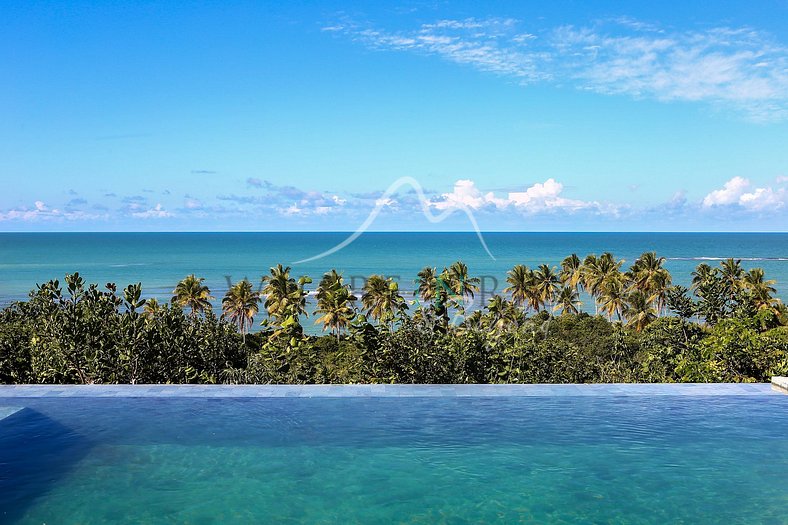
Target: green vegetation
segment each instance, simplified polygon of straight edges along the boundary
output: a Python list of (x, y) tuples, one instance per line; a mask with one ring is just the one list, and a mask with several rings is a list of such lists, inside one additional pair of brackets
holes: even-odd
[[(291, 276), (291, 269), (278, 264), (263, 280), (260, 294), (247, 279), (234, 284), (221, 301), (222, 316), (212, 313), (211, 293), (202, 279), (190, 274), (174, 288), (171, 305), (143, 299), (140, 283), (118, 291), (114, 284), (87, 286), (80, 274), (66, 275), (65, 288), (56, 280), (36, 287), (27, 301), (15, 303), (0, 311), (0, 383), (342, 383), (379, 382), (422, 383), (746, 382), (767, 380), (772, 375), (788, 375), (788, 310), (774, 297), (775, 287), (760, 269), (745, 271), (737, 260), (728, 259), (717, 268), (701, 263), (693, 273), (691, 289), (674, 285), (661, 257), (647, 252), (624, 271), (623, 262), (606, 253), (581, 259), (573, 253), (556, 268), (544, 265), (534, 269), (518, 264), (508, 272), (506, 288), (483, 308), (466, 312), (467, 301), (480, 292), (480, 278), (471, 276), (466, 265), (459, 261), (440, 271), (430, 266), (418, 271), (413, 299), (402, 296), (397, 282), (376, 274), (365, 280), (360, 301), (335, 269), (323, 275), (316, 288), (314, 322), (331, 335), (313, 336), (305, 334), (311, 278)], [(266, 314), (259, 332), (250, 331), (262, 301)], [(581, 297), (593, 300), (593, 314), (583, 311)]]

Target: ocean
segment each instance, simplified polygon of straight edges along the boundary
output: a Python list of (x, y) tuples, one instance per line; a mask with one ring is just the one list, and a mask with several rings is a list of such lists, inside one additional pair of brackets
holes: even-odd
[[(277, 263), (292, 266), (293, 276), (310, 275), (314, 280), (313, 289), (323, 273), (333, 268), (340, 270), (357, 291), (362, 286), (364, 277), (377, 272), (396, 279), (409, 299), (417, 272), (424, 266), (444, 267), (459, 259), (467, 264), (472, 275), (482, 277), (486, 296), (504, 288), (506, 271), (517, 263), (533, 267), (543, 263), (557, 266), (565, 256), (575, 252), (582, 258), (587, 254), (609, 251), (629, 265), (644, 251), (654, 251), (663, 256), (676, 284), (688, 285), (694, 268), (702, 262), (714, 265), (726, 257), (741, 258), (744, 268), (763, 267), (768, 278), (777, 280), (778, 297), (788, 300), (788, 233), (483, 233), (492, 258), (474, 233), (366, 233), (344, 248), (321, 259), (296, 263), (330, 249), (348, 237), (346, 232), (267, 233), (0, 233), (0, 303), (23, 299), (35, 285), (77, 271), (89, 282), (115, 282), (120, 287), (141, 281), (145, 296), (167, 299), (178, 280), (191, 273), (204, 277), (218, 303), (231, 282), (246, 278), (256, 283)], [(586, 304), (584, 309), (593, 311), (593, 305)]]

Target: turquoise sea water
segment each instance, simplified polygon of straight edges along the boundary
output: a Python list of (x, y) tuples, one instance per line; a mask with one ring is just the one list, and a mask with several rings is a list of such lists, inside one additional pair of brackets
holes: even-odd
[(204, 277), (218, 298), (227, 290), (227, 282), (247, 277), (256, 283), (276, 263), (292, 265), (294, 275), (310, 275), (317, 280), (326, 270), (337, 268), (360, 288), (363, 276), (380, 273), (398, 278), (403, 290), (412, 290), (416, 272), (425, 265), (441, 267), (459, 259), (467, 263), (472, 274), (483, 276), (486, 291), (500, 290), (507, 270), (516, 264), (537, 265), (542, 263), (557, 265), (565, 255), (610, 252), (630, 263), (642, 252), (653, 250), (669, 259), (666, 264), (677, 283), (688, 284), (692, 269), (702, 261), (718, 265), (718, 259), (729, 257), (742, 258), (744, 267), (763, 266), (768, 277), (778, 281), (778, 292), (784, 299), (788, 291), (788, 233), (488, 233), (484, 236), (495, 259), (489, 258), (474, 233), (367, 233), (345, 248), (323, 259), (294, 265), (295, 261), (316, 255), (332, 247), (348, 236), (344, 233), (0, 233), (0, 302), (22, 298), (38, 283), (78, 270), (89, 282), (115, 282), (121, 287), (128, 283), (141, 282), (147, 294), (166, 297), (179, 280), (191, 272)]
[(192, 523), (527, 523), (730, 524), (785, 523), (788, 495), (784, 477), (788, 469), (788, 395), (619, 397), (606, 395), (593, 397), (281, 398), (78, 398), (1, 399), (0, 404), (21, 403), (25, 408), (0, 422), (0, 524), (69, 523)]

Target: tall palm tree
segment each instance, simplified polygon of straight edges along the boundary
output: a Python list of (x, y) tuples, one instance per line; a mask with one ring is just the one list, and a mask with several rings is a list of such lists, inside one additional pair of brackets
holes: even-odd
[(718, 272), (718, 270), (705, 263), (700, 263), (692, 273), (692, 280), (691, 289), (695, 290), (715, 277)]
[(247, 279), (243, 279), (231, 287), (227, 292), (222, 300), (222, 304), (223, 316), (238, 325), (240, 331), (244, 342), (247, 331), (252, 325), (255, 315), (259, 312), (260, 294), (253, 290), (252, 284)]
[(344, 280), (341, 274), (335, 269), (332, 269), (323, 275), (318, 285), (317, 290), (316, 297), (318, 301), (322, 298), (324, 294), (338, 286), (344, 286)]
[(509, 294), (514, 305), (519, 307), (528, 306), (529, 291), (533, 284), (533, 273), (526, 265), (518, 264), (508, 271), (506, 281), (510, 285), (504, 289), (504, 292)]
[[(666, 271), (663, 266), (666, 258), (657, 256), (656, 252), (645, 252), (637, 259), (627, 273), (627, 275), (632, 281), (634, 288), (645, 292), (649, 294), (653, 293), (657, 284), (663, 285), (666, 279), (665, 277)], [(668, 273), (667, 280), (669, 286), (670, 278)]]
[[(502, 330), (510, 326), (518, 323), (520, 313), (515, 305), (502, 296), (495, 294), (490, 298), (486, 307), (490, 323), (490, 327), (496, 330)], [(478, 311), (473, 313), (478, 313)]]
[(720, 274), (728, 292), (729, 290), (729, 298), (734, 299), (738, 291), (740, 291), (742, 284), (742, 279), (744, 275), (744, 271), (741, 265), (741, 260), (736, 260), (731, 257), (720, 262)]
[(207, 286), (203, 284), (205, 278), (198, 278), (193, 274), (186, 277), (178, 283), (172, 293), (173, 295), (171, 302), (178, 305), (183, 308), (191, 308), (191, 315), (196, 316), (200, 313), (211, 310), (211, 305), (210, 300), (213, 299)]
[(657, 317), (656, 312), (651, 301), (645, 293), (639, 290), (634, 290), (627, 295), (627, 301), (623, 312), (624, 316), (627, 320), (627, 325), (633, 327), (637, 331), (641, 331)]
[(339, 343), (341, 331), (347, 327), (356, 315), (354, 303), (357, 299), (350, 291), (348, 286), (344, 284), (341, 276), (333, 272), (337, 279), (325, 278), (320, 282), (317, 295), (318, 299), (316, 313), (321, 315), (316, 319), (315, 324), (323, 324), (323, 330), (329, 329), (336, 334)]
[(403, 297), (400, 295), (398, 283), (389, 278), (387, 279), (380, 275), (372, 275), (366, 281), (363, 288), (363, 293), (361, 302), (370, 317), (379, 322), (388, 323), (392, 326), (396, 314), (408, 308)]
[(425, 267), (417, 273), (417, 289), (413, 292), (415, 297), (417, 294), (423, 302), (431, 302), (436, 298), (438, 285), (437, 281), (438, 275), (435, 267)]
[(554, 269), (546, 264), (541, 264), (533, 273), (533, 288), (534, 294), (542, 305), (546, 305), (551, 311), (556, 292), (560, 284), (559, 278)]
[(579, 294), (576, 288), (567, 284), (561, 288), (557, 295), (556, 303), (553, 309), (554, 311), (561, 310), (561, 315), (578, 314), (582, 303), (579, 298)]
[(617, 261), (611, 253), (605, 252), (599, 258), (592, 254), (586, 257), (583, 263), (583, 285), (595, 300), (595, 312), (598, 313), (600, 298), (604, 290), (605, 282), (611, 279), (617, 279), (623, 262), (622, 260)]
[(306, 302), (308, 293), (303, 286), (311, 282), (310, 278), (306, 276), (301, 277), (298, 281), (289, 275), (291, 268), (278, 265), (269, 269), (271, 273), (263, 278), (264, 287), (262, 293), (265, 297), (264, 306), (268, 314), (280, 324), (290, 318), (297, 319), (301, 315), (307, 315)]
[(470, 277), (467, 265), (460, 261), (456, 261), (449, 266), (447, 272), (445, 272), (448, 284), (454, 294), (464, 302), (466, 298), (473, 298), (475, 293), (479, 291), (480, 278), (474, 277)]
[(417, 289), (413, 292), (414, 296), (418, 296), (424, 303), (429, 303), (429, 308), (425, 310), (420, 307), (417, 312), (423, 314), (429, 311), (442, 321), (444, 325), (448, 323), (448, 310), (451, 292), (448, 281), (448, 271), (445, 267), (439, 275), (435, 267), (425, 267), (417, 273)]
[(657, 309), (658, 315), (662, 315), (665, 311), (667, 307), (667, 296), (669, 291), (672, 287), (672, 277), (667, 269), (662, 269), (651, 278), (649, 288), (649, 300), (653, 302)]
[(602, 284), (602, 288), (598, 299), (601, 311), (607, 315), (609, 321), (612, 321), (614, 316), (620, 321), (625, 307), (627, 296), (627, 289), (624, 277), (621, 273), (610, 275)]
[(775, 303), (779, 303), (779, 300), (773, 298), (772, 294), (776, 293), (776, 288), (772, 285), (776, 284), (776, 280), (766, 280), (763, 269), (759, 268), (753, 268), (744, 274), (740, 285), (749, 293), (758, 309), (772, 308)]
[(579, 257), (573, 253), (561, 262), (561, 270), (559, 276), (562, 284), (580, 291), (582, 290), (583, 280), (583, 265)]
[(585, 258), (582, 264), (581, 273), (581, 282), (584, 288), (594, 299), (595, 313), (598, 313), (599, 302), (598, 299), (601, 293), (604, 280), (604, 276), (599, 266), (599, 258), (593, 254), (589, 254)]

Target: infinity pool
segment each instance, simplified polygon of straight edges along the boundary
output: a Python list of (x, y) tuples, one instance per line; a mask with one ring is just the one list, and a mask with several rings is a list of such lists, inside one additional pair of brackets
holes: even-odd
[(788, 523), (788, 397), (765, 385), (613, 386), (561, 387), (323, 387), (0, 387), (0, 523), (28, 524), (97, 523), (522, 523)]

